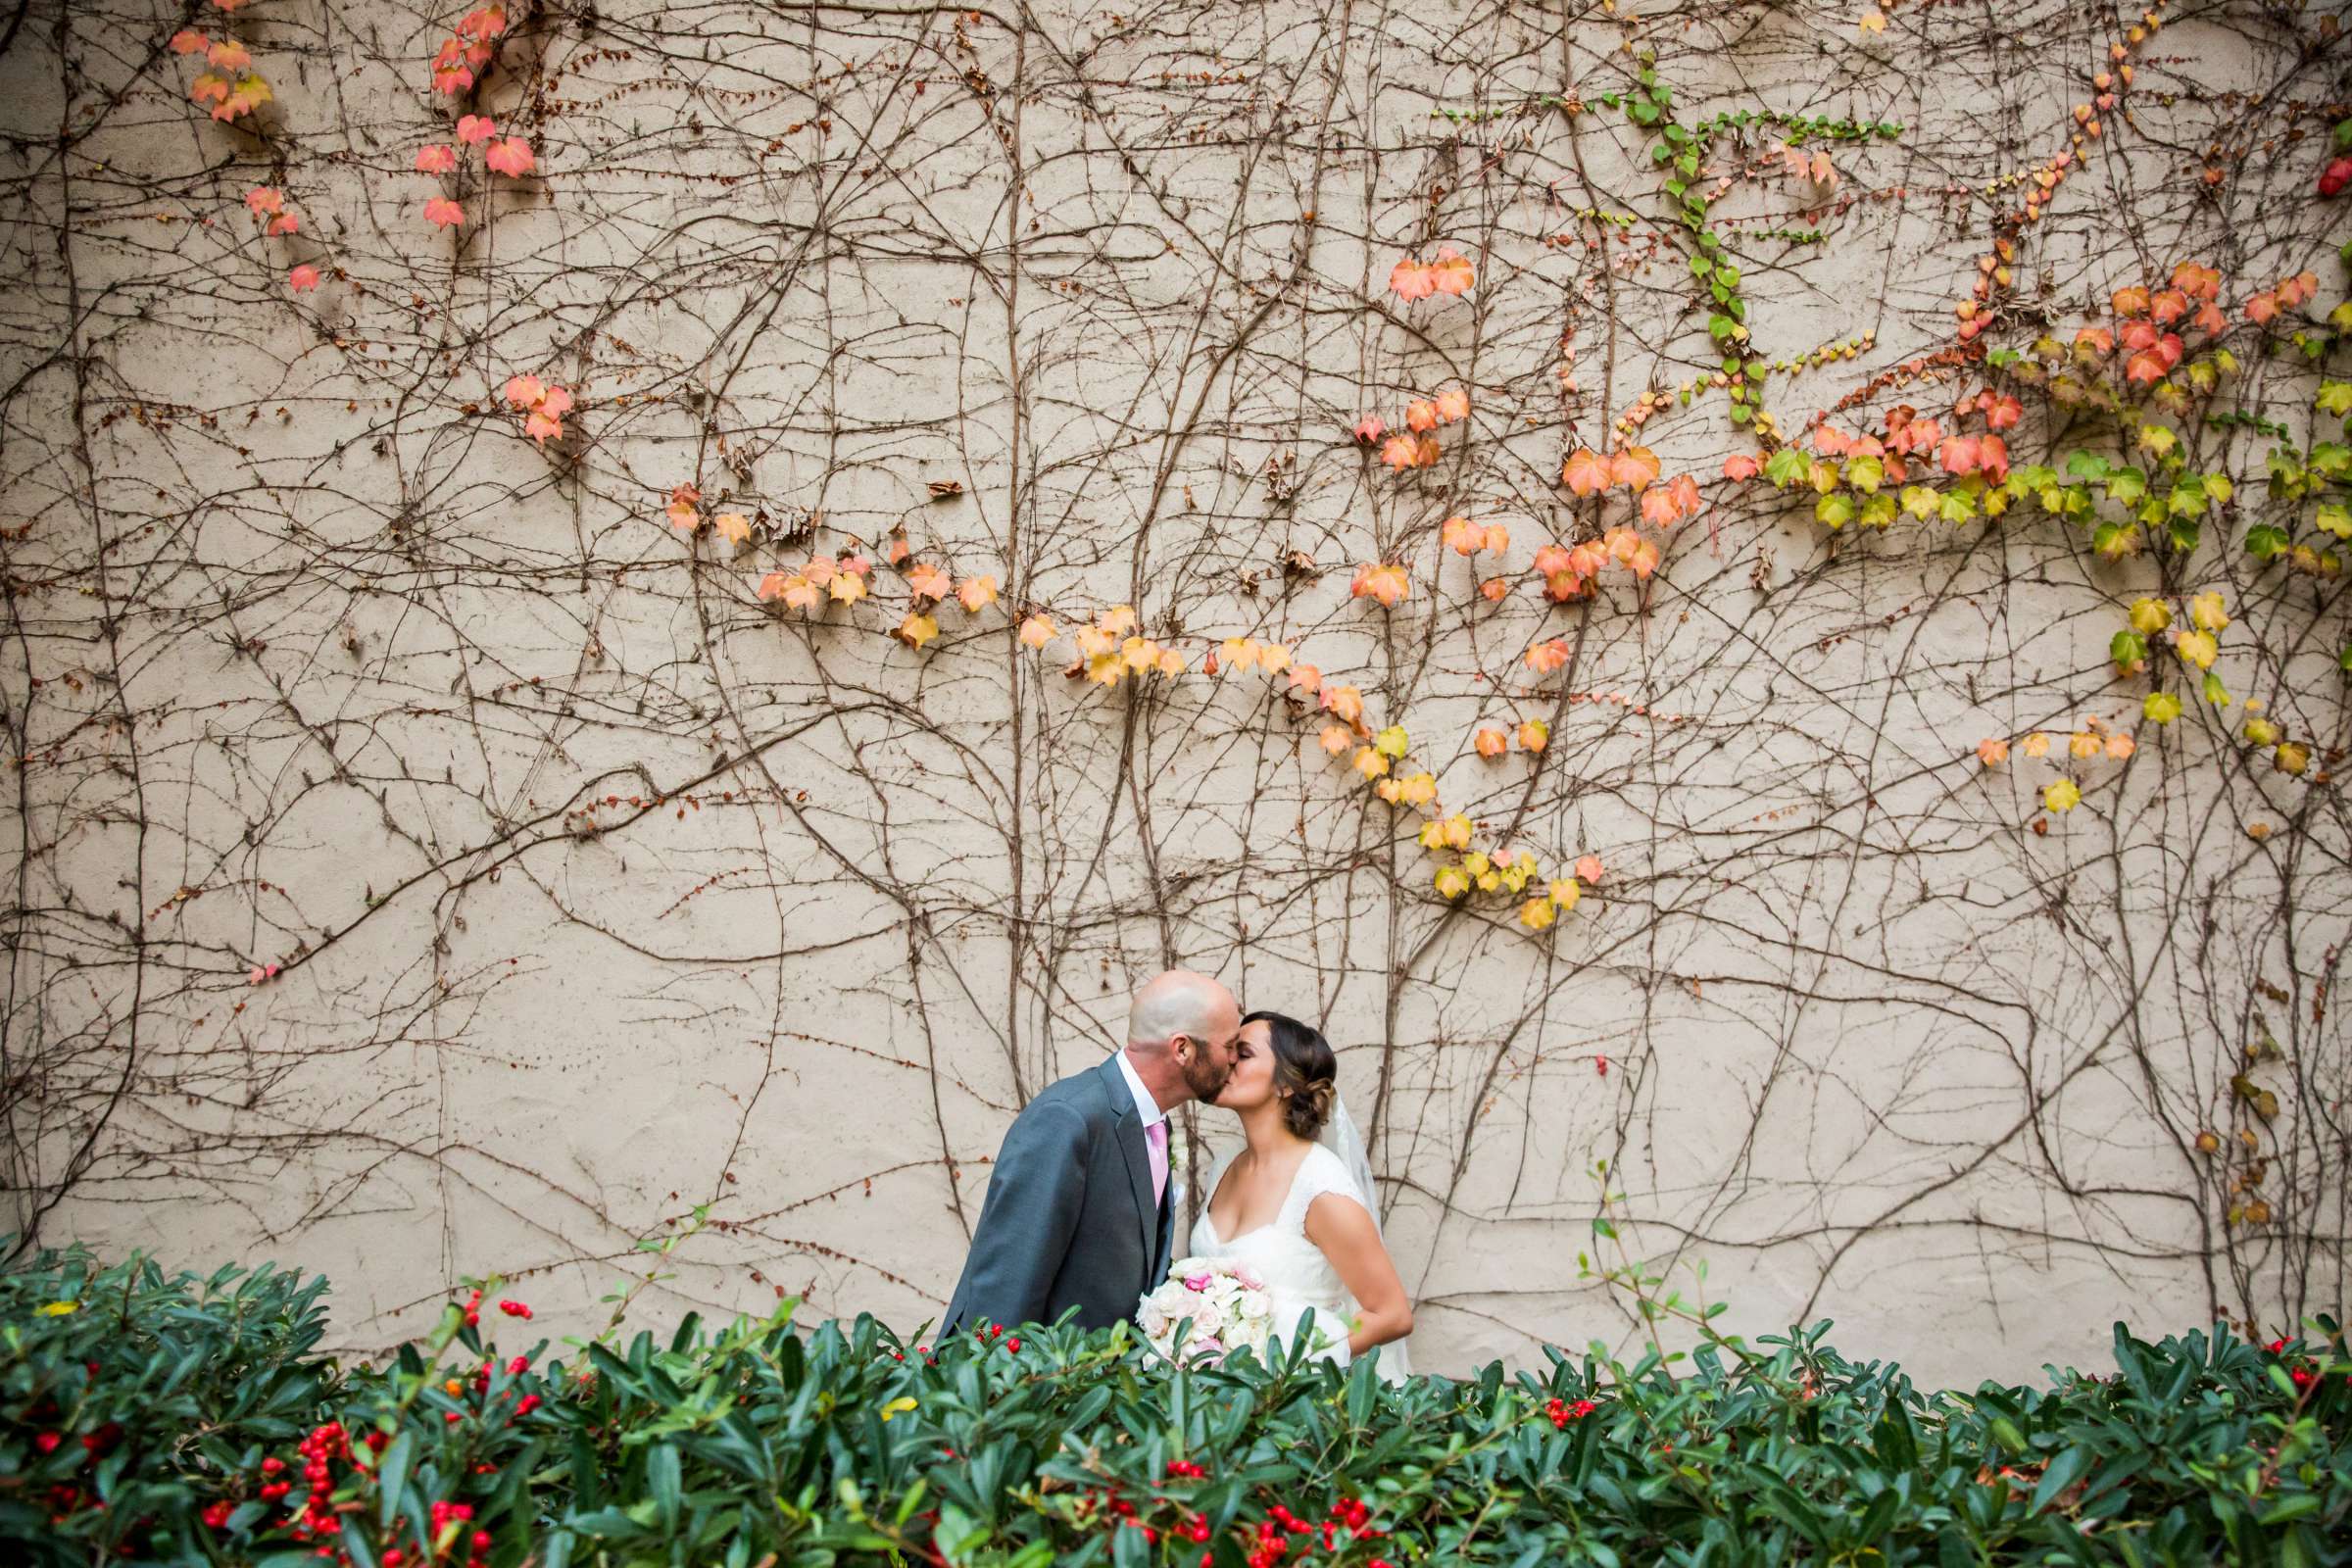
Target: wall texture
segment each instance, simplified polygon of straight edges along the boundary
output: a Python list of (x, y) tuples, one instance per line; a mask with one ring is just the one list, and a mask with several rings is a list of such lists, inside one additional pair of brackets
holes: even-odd
[[(1428, 1368), (1634, 1333), (1625, 1305), (1579, 1273), (1605, 1182), (1629, 1247), (1757, 1333), (1828, 1314), (1840, 1344), (1943, 1380), (2100, 1359), (2108, 1323), (2276, 1325), (2345, 1300), (2347, 1034), (2330, 1000), (2347, 932), (2343, 600), (2324, 502), (2265, 463), (2278, 444), (2325, 469), (2347, 204), (2316, 196), (2352, 59), (2328, 7), (2188, 6), (2146, 24), (2109, 4), (1515, 3), (990, 6), (523, 3), (444, 52), (455, 5), (30, 3), (5, 24), (1, 346), (8, 916), (4, 1227), (201, 1265), (267, 1256), (331, 1272), (347, 1345), (413, 1332), (457, 1277), (505, 1270), (563, 1330), (707, 1204), (642, 1309), (760, 1310), (779, 1291), (912, 1327), (952, 1287), (1000, 1134), (1026, 1096), (1110, 1048), (1131, 983), (1179, 961), (1325, 1025), (1375, 1153)], [(1897, 444), (1903, 407), (1972, 446), (1910, 455), (1924, 510), (1879, 527), (1833, 430)], [(2132, 493), (2066, 489), (2072, 452), (2235, 484), (2133, 528)], [(1659, 462), (1646, 517), (1636, 485), (1580, 495), (1562, 466), (1634, 443)], [(1527, 852), (1534, 880), (1445, 897), (1448, 869)], [(1975, 442), (1997, 429), (2028, 493), (1999, 517)], [(1863, 520), (1818, 499), (1815, 468), (1727, 477), (1791, 441)], [(2109, 644), (2143, 598), (2172, 617), (2119, 669)], [(2205, 593), (2230, 615), (2211, 655), (2174, 645)], [(575, 399), (533, 440), (514, 376)], [(1266, 671), (1225, 637), (1277, 645), (1320, 681)], [(1413, 287), (1447, 246), (1470, 264), (1465, 291)], [(1447, 548), (1452, 516), (1508, 532), (1501, 551)], [(2128, 339), (2074, 361), (2082, 326)]]

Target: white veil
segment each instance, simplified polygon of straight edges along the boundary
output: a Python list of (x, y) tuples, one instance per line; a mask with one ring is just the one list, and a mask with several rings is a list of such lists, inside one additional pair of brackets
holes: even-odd
[[(1337, 1154), (1352, 1180), (1361, 1201), (1373, 1219), (1377, 1234), (1382, 1230), (1379, 1195), (1371, 1170), (1365, 1146), (1335, 1085), (1333, 1109), (1317, 1141)], [(1378, 1348), (1380, 1373), (1384, 1381), (1397, 1384), (1410, 1376), (1408, 1337)]]

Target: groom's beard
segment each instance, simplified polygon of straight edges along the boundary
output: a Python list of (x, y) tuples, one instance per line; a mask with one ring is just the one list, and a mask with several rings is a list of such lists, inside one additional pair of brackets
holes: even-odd
[(1202, 1102), (1213, 1102), (1225, 1088), (1234, 1070), (1233, 1066), (1220, 1068), (1203, 1054), (1182, 1064), (1181, 1071), (1196, 1099)]

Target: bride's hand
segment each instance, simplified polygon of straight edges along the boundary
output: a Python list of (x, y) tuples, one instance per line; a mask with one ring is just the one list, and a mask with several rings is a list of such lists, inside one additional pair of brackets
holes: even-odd
[(1413, 1330), (1413, 1312), (1397, 1272), (1369, 1212), (1363, 1205), (1340, 1194), (1324, 1194), (1309, 1205), (1305, 1220), (1307, 1238), (1324, 1253), (1359, 1307), (1359, 1319), (1348, 1340), (1351, 1358), (1359, 1357), (1374, 1347), (1402, 1339)]

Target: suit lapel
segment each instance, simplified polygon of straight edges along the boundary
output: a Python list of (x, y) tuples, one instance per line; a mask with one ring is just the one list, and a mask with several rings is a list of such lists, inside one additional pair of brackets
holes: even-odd
[[(1157, 1262), (1159, 1237), (1157, 1206), (1152, 1196), (1148, 1146), (1134, 1098), (1115, 1057), (1104, 1064), (1105, 1090), (1117, 1114), (1116, 1137), (1127, 1167), (1148, 1269)], [(1147, 1281), (1147, 1289), (1157, 1283), (1159, 1276), (1155, 1270)]]

